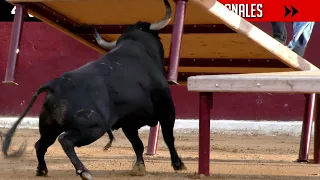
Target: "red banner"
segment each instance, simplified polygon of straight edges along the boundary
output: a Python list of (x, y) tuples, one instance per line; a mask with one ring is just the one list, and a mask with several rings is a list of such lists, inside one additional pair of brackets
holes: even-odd
[(223, 4), (229, 9), (240, 16), (251, 22), (290, 22), (313, 21), (320, 21), (320, 0), (217, 0)]

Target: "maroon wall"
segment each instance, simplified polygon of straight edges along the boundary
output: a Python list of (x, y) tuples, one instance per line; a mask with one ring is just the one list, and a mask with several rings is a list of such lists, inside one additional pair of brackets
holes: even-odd
[[(43, 83), (59, 75), (64, 72), (80, 66), (83, 64), (100, 56), (99, 54), (79, 42), (51, 27), (41, 22), (25, 22), (21, 44), (20, 53), (20, 58), (17, 65), (16, 76), (16, 81), (20, 86), (11, 86), (0, 84), (0, 115), (7, 116), (17, 116), (22, 112), (31, 98), (34, 91)], [(298, 95), (260, 94), (224, 94), (214, 94), (214, 109), (212, 113), (214, 119), (264, 120), (302, 120), (304, 104), (304, 95)], [(173, 87), (172, 90), (177, 111), (177, 118), (197, 118), (198, 112), (198, 93), (188, 93), (185, 87)], [(0, 81), (4, 78), (10, 40), (12, 23), (8, 22), (0, 22)], [(320, 67), (320, 59), (317, 58), (320, 39), (320, 26), (316, 25), (309, 44), (305, 57), (314, 64)], [(35, 116), (39, 111), (43, 95), (36, 102), (29, 115)], [(257, 25), (268, 33), (270, 33), (270, 23), (261, 23)], [(291, 26), (288, 24), (289, 37), (291, 37)]]

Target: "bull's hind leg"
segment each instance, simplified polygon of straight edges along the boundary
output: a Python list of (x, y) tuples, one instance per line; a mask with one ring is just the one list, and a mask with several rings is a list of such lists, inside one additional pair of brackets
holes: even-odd
[(141, 176), (145, 174), (146, 170), (143, 157), (144, 148), (143, 143), (140, 138), (138, 134), (138, 130), (132, 127), (130, 127), (124, 126), (126, 127), (122, 127), (122, 129), (125, 135), (131, 143), (133, 148), (136, 155), (136, 161), (133, 167), (133, 169), (132, 174), (135, 175)]
[(36, 155), (37, 155), (38, 163), (36, 175), (39, 176), (47, 176), (48, 172), (48, 171), (44, 157), (47, 150), (55, 141), (58, 136), (62, 131), (59, 125), (51, 119), (45, 111), (42, 111), (39, 118), (39, 131), (41, 136), (39, 140), (35, 143)]
[(94, 127), (86, 128), (82, 128), (78, 130), (75, 129), (67, 131), (59, 136), (58, 139), (64, 151), (69, 158), (71, 162), (75, 168), (78, 175), (80, 175), (83, 180), (89, 180), (93, 179), (89, 171), (83, 164), (78, 157), (74, 149), (75, 146), (79, 147), (87, 145), (92, 143), (104, 135), (105, 131), (103, 128), (96, 126)]

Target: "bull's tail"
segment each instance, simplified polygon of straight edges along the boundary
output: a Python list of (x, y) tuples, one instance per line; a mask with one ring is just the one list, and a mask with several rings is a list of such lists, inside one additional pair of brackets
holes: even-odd
[(44, 85), (43, 85), (35, 92), (29, 104), (25, 110), (19, 118), (13, 125), (6, 135), (2, 145), (2, 152), (5, 157), (14, 157), (21, 156), (24, 152), (26, 148), (26, 142), (25, 140), (17, 151), (10, 155), (8, 155), (8, 150), (12, 140), (12, 138), (15, 132), (17, 127), (28, 112), (29, 111), (39, 95), (43, 92), (47, 90), (48, 90), (48, 86)]

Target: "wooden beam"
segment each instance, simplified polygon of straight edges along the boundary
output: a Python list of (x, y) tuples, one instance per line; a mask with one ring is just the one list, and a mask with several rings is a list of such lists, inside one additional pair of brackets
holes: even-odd
[[(289, 67), (277, 59), (246, 59), (238, 58), (234, 59), (216, 58), (180, 58), (180, 62), (179, 66), (182, 67), (237, 67), (258, 68), (287, 68)], [(165, 58), (165, 66), (167, 66), (169, 62), (168, 58)]]
[[(184, 24), (184, 28), (183, 33), (186, 34), (219, 34), (223, 33), (228, 34), (236, 33), (235, 31), (231, 29), (227, 26), (223, 24)], [(111, 25), (95, 25), (100, 35), (101, 34), (122, 34), (127, 27), (131, 25), (132, 24), (123, 24), (113, 25), (109, 24)], [(81, 25), (83, 26), (73, 33), (83, 36), (89, 35), (90, 36), (93, 34), (91, 25)], [(170, 24), (163, 28), (163, 29), (159, 30), (159, 33), (164, 34), (171, 34), (173, 30), (173, 26), (174, 25)]]
[[(62, 17), (59, 13), (55, 13), (51, 8), (47, 7), (40, 3), (28, 3), (28, 12), (42, 21), (55, 28), (59, 30), (73, 38), (81, 42), (87, 46), (101, 53), (105, 53), (105, 50), (100, 47), (97, 43), (91, 41), (91, 39), (87, 39), (73, 33), (73, 31), (81, 26), (78, 23), (74, 22), (66, 17)], [(54, 13), (56, 17), (61, 16), (60, 18), (64, 18), (64, 21), (57, 21), (53, 16), (49, 16), (48, 13)], [(41, 9), (46, 9), (45, 11)], [(73, 25), (70, 23), (73, 22)]]
[(237, 32), (247, 37), (257, 44), (261, 46), (277, 57), (283, 62), (289, 66), (297, 70), (317, 70), (318, 68), (303, 58), (292, 51), (287, 47), (278, 42), (273, 38), (252, 24), (231, 11), (222, 4), (216, 0), (191, 0), (205, 9), (215, 17), (220, 19), (223, 23), (231, 28)]
[[(294, 71), (294, 69), (288, 68), (263, 68), (255, 67), (257, 68), (245, 67), (183, 67), (179, 66), (178, 68), (178, 72), (186, 72), (202, 74), (203, 73), (231, 73), (229, 74), (238, 73), (254, 73), (279, 72), (290, 71)], [(167, 69), (167, 66), (165, 66), (165, 69)]]
[(92, 1), (90, 0), (6, 0), (7, 2), (12, 3), (18, 3), (23, 2), (27, 3), (42, 2), (76, 2), (74, 3), (81, 1)]
[(188, 78), (188, 91), (207, 92), (256, 92), (260, 92), (268, 93), (266, 92), (285, 93), (320, 93), (320, 71), (300, 71), (298, 72), (292, 72), (270, 73), (243, 74), (219, 75), (193, 76)]

